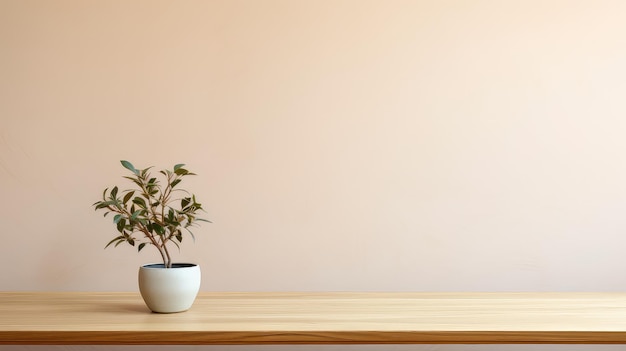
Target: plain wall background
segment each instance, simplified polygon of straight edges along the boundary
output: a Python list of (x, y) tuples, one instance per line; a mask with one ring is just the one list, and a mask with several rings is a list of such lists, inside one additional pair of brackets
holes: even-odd
[(186, 242), (176, 260), (198, 262), (203, 269), (202, 291), (623, 291), (626, 287), (626, 233), (626, 137), (626, 2), (619, 0), (527, 0), (523, 1), (451, 0), (305, 0), (124, 1), (66, 0), (0, 0), (0, 277), (0, 290), (135, 291), (137, 266), (160, 259), (148, 248), (138, 255), (132, 247), (102, 250), (115, 233), (112, 223), (91, 207), (106, 186), (129, 184), (118, 161), (125, 158), (139, 167), (167, 168), (182, 162), (198, 175), (185, 186), (197, 195), (214, 223), (196, 229), (197, 243)]

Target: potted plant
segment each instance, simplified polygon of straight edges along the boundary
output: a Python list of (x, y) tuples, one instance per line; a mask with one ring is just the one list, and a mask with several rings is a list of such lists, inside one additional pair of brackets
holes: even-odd
[(174, 246), (179, 249), (184, 237), (188, 234), (195, 239), (190, 229), (201, 221), (210, 222), (197, 216), (198, 211), (203, 211), (201, 204), (197, 202), (195, 195), (178, 187), (185, 176), (196, 175), (184, 168), (184, 164), (176, 164), (172, 170), (160, 170), (160, 180), (150, 174), (151, 167), (137, 170), (129, 161), (121, 160), (121, 165), (132, 173), (128, 176), (123, 176), (134, 184), (133, 188), (121, 191), (117, 186), (105, 189), (102, 195), (102, 200), (93, 204), (96, 210), (105, 210), (104, 216), (114, 214), (112, 219), (117, 229), (117, 236), (104, 247), (112, 246), (116, 247), (123, 243), (137, 247), (138, 252), (147, 246), (155, 247), (162, 259), (162, 263), (147, 264), (139, 268), (139, 287), (141, 295), (149, 308), (155, 312), (166, 313), (181, 312), (190, 308), (199, 292), (201, 274), (199, 266), (191, 263), (173, 263), (170, 252)]

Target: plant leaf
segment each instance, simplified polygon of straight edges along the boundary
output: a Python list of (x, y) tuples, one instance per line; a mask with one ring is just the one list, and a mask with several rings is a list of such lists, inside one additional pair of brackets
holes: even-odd
[(160, 225), (156, 223), (153, 223), (152, 225), (152, 229), (159, 235), (164, 235), (165, 233), (165, 229)]
[(186, 165), (184, 164), (178, 164), (174, 166), (174, 171), (176, 171), (180, 168)]
[(117, 228), (119, 232), (123, 233), (123, 230), (126, 224), (126, 220), (125, 218), (121, 218), (117, 223)]
[(146, 209), (146, 204), (143, 198), (137, 197), (136, 196), (133, 200), (133, 203), (138, 205), (139, 206), (144, 209)]
[(135, 191), (131, 191), (129, 192), (124, 196), (123, 201), (124, 206), (134, 194)]
[(139, 187), (141, 188), (142, 187), (142, 183), (140, 181), (133, 177), (128, 176), (124, 176), (123, 178), (131, 180), (135, 184)]
[(115, 238), (108, 243), (105, 247), (105, 249), (109, 246), (116, 241), (120, 240), (124, 240), (124, 237), (123, 236), (119, 236)]
[(96, 210), (108, 207), (108, 206), (112, 204), (111, 203), (107, 201), (108, 202), (102, 202), (98, 203), (95, 207), (95, 211)]
[(190, 172), (189, 171), (183, 168), (179, 168), (177, 169), (176, 169), (174, 173), (177, 175), (181, 176), (186, 175)]
[(139, 215), (143, 212), (145, 211), (143, 210), (138, 210), (134, 212), (133, 212), (131, 216), (132, 221), (133, 220), (136, 220)]
[(143, 177), (147, 177), (145, 176), (149, 173), (147, 172), (153, 167), (151, 166), (142, 170), (141, 171), (141, 176)]
[(139, 252), (145, 247), (147, 243), (141, 243), (138, 247), (138, 252)]
[(112, 199), (115, 199), (118, 192), (118, 187), (116, 186), (111, 190), (110, 194), (110, 198)]
[(139, 171), (129, 162), (125, 160), (122, 160), (120, 161), (123, 167), (133, 172), (134, 174), (139, 175)]
[(114, 216), (113, 221), (116, 224), (120, 221), (123, 216), (120, 214), (118, 214)]
[(190, 204), (191, 200), (190, 198), (185, 198), (181, 199), (181, 209), (184, 211), (187, 207)]

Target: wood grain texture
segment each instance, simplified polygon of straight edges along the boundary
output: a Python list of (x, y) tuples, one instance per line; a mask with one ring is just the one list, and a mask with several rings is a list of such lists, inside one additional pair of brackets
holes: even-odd
[(419, 343), (428, 344), (447, 343), (451, 344), (580, 343), (592, 344), (626, 343), (626, 293), (201, 293), (190, 311), (174, 314), (153, 314), (145, 306), (137, 293), (0, 292), (0, 344), (155, 344), (396, 344)]

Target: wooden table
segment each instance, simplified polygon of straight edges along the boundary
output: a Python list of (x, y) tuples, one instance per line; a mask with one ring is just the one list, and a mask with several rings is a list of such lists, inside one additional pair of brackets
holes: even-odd
[(278, 344), (450, 344), (583, 343), (587, 344), (626, 343), (626, 293), (201, 293), (190, 311), (174, 314), (155, 314), (148, 311), (138, 293), (36, 293), (0, 292), (0, 344)]

